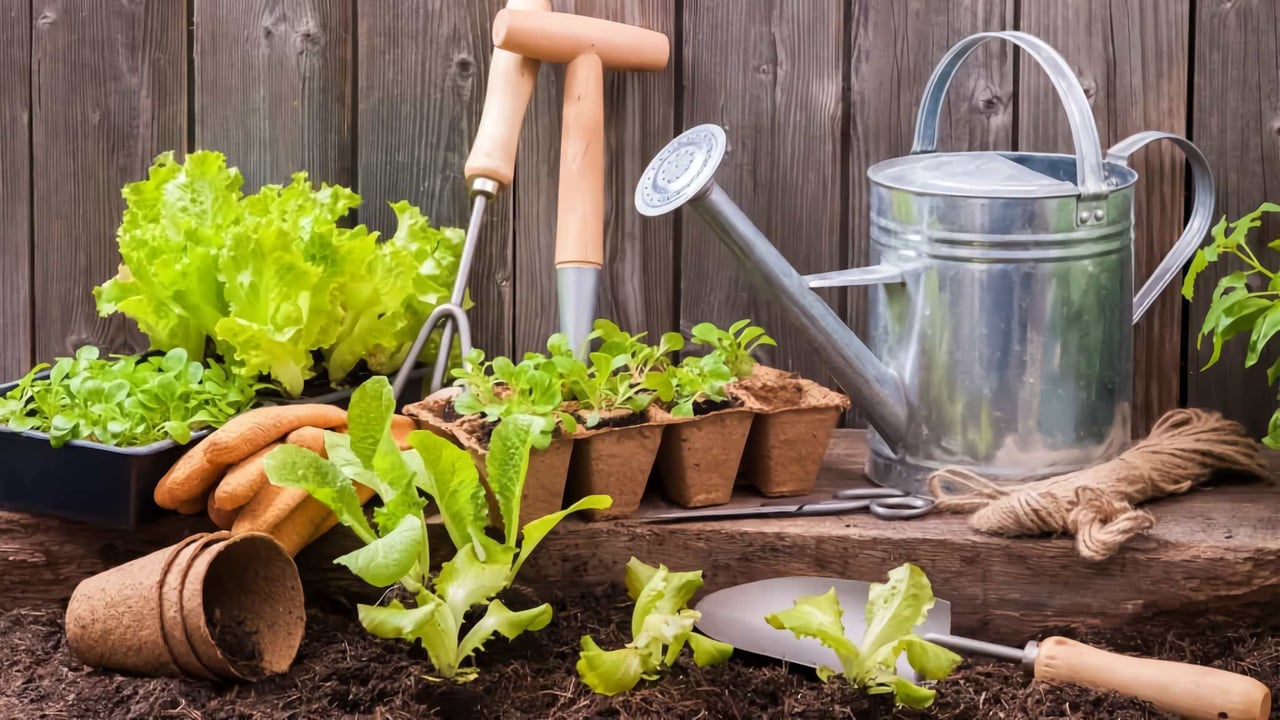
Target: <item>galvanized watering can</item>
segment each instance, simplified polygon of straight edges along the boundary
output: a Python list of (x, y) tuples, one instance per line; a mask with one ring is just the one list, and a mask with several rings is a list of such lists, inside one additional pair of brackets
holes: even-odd
[[(911, 155), (880, 162), (869, 169), (872, 266), (807, 276), (799, 274), (712, 179), (727, 146), (724, 130), (711, 124), (692, 128), (674, 140), (653, 159), (637, 186), (635, 203), (640, 213), (654, 217), (688, 204), (739, 258), (759, 289), (789, 312), (789, 318), (815, 342), (836, 381), (857, 401), (872, 427), (868, 473), (877, 483), (918, 493), (930, 472), (960, 466), (997, 480), (1023, 481), (1079, 469), (1114, 457), (1129, 443), (1132, 388), (1132, 327), (1204, 240), (1211, 223), (1214, 184), (1204, 156), (1186, 139), (1163, 132), (1139, 132), (1103, 153), (1087, 100), (1068, 63), (1044, 41), (1019, 31), (974, 34), (952, 48), (933, 72), (919, 110)], [(1047, 72), (1068, 114), (1075, 155), (1023, 152), (936, 152), (937, 121), (944, 94), (957, 68), (983, 41), (1005, 39), (1021, 47)], [(1186, 230), (1149, 280), (1133, 297), (1133, 206), (1137, 173), (1127, 164), (1131, 154), (1154, 140), (1173, 141), (1191, 165), (1194, 203)], [(869, 335), (865, 345), (811, 287), (869, 286)]]

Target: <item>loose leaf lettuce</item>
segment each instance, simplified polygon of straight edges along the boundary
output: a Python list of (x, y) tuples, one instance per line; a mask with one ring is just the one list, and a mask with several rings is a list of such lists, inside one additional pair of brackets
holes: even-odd
[[(398, 582), (415, 601), (411, 608), (396, 600), (384, 605), (359, 605), (360, 621), (373, 635), (422, 643), (435, 670), (443, 678), (467, 680), (477, 671), (466, 665), (496, 633), (510, 639), (526, 631), (537, 631), (549, 623), (553, 610), (546, 604), (515, 612), (494, 598), (509, 586), (529, 554), (562, 518), (581, 508), (605, 509), (612, 503), (606, 496), (588, 496), (566, 510), (529, 522), (524, 529), (522, 542), (518, 535), (519, 504), (537, 420), (517, 415), (504, 419), (493, 433), (487, 472), (504, 517), (504, 540), (500, 542), (485, 535), (488, 517), (484, 490), (469, 454), (446, 440), (423, 430), (409, 435), (410, 450), (400, 452), (389, 431), (395, 405), (388, 379), (378, 376), (361, 385), (353, 394), (348, 413), (349, 434), (326, 434), (327, 460), (302, 448), (283, 446), (267, 454), (267, 474), (272, 483), (302, 487), (336, 512), (339, 521), (353, 529), (365, 545), (335, 560), (372, 585), (382, 587)], [(431, 574), (426, 519), (428, 497), (442, 517), (455, 551), (437, 574)], [(381, 500), (372, 525), (366, 520), (354, 488), (356, 481), (374, 490)]]
[(247, 378), (267, 377), (294, 397), (317, 372), (315, 356), (323, 356), (328, 382), (341, 385), (361, 361), (374, 373), (391, 373), (401, 364), (426, 317), (450, 296), (465, 236), (459, 228), (434, 229), (420, 211), (404, 202), (393, 205), (398, 223), (395, 235), (382, 242), (362, 224), (351, 229), (340, 225), (361, 200), (357, 194), (340, 186), (313, 186), (305, 173), (295, 173), (287, 185), (264, 185), (255, 195), (242, 195), (243, 177), (216, 151), (196, 151), (179, 163), (170, 152), (157, 157), (146, 179), (124, 187), (126, 206), (116, 237), (123, 262), (117, 275), (94, 290), (100, 314), (121, 313), (137, 321), (154, 349), (184, 348), (192, 359), (201, 360), (209, 348), (224, 359), (232, 373)]
[[(228, 374), (223, 366), (213, 361), (207, 367), (192, 360), (181, 346), (159, 356), (141, 358), (134, 356), (102, 358), (95, 346), (81, 347), (74, 357), (57, 358), (52, 365), (39, 364), (0, 400), (0, 422), (15, 431), (39, 431), (47, 434), (54, 448), (73, 440), (85, 440), (118, 447), (135, 447), (170, 439), (182, 445), (190, 441), (193, 431), (218, 426), (252, 406), (259, 384)], [(48, 369), (48, 378), (36, 377)]]
[(924, 573), (910, 562), (890, 571), (888, 582), (871, 585), (866, 606), (866, 632), (860, 644), (856, 645), (846, 636), (841, 608), (834, 588), (821, 595), (803, 597), (796, 600), (792, 608), (769, 615), (765, 619), (773, 628), (791, 631), (795, 636), (815, 638), (834, 651), (841, 664), (841, 669), (819, 668), (819, 675), (824, 681), (840, 673), (850, 683), (865, 687), (869, 693), (893, 693), (898, 704), (919, 708), (931, 705), (936, 694), (933, 689), (922, 687), (896, 675), (897, 660), (905, 651), (909, 665), (927, 680), (940, 680), (949, 675), (961, 661), (960, 656), (912, 633), (912, 629), (924, 621), (935, 602), (930, 583)]
[(694, 624), (700, 616), (699, 612), (687, 608), (687, 603), (702, 584), (702, 571), (672, 572), (664, 566), (652, 567), (632, 557), (626, 565), (625, 582), (629, 595), (635, 602), (632, 620), (632, 641), (617, 650), (602, 650), (591, 636), (583, 636), (577, 670), (584, 683), (597, 693), (610, 696), (631, 690), (641, 679), (656, 679), (661, 669), (673, 665), (686, 644), (692, 648), (695, 665), (703, 667), (726, 662), (733, 652), (732, 646), (701, 635), (693, 631)]

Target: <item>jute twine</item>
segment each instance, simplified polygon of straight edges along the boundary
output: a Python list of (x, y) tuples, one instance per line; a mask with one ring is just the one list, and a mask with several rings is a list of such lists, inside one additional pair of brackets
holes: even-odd
[(1006, 536), (1022, 536), (1067, 532), (1075, 536), (1077, 550), (1084, 559), (1101, 560), (1112, 556), (1127, 540), (1153, 527), (1155, 520), (1151, 513), (1134, 506), (1147, 500), (1186, 492), (1218, 471), (1263, 476), (1268, 471), (1258, 443), (1246, 435), (1242, 427), (1215, 412), (1193, 409), (1177, 409), (1163, 415), (1147, 437), (1110, 462), (1012, 488), (1002, 487), (964, 468), (949, 468), (935, 472), (929, 479), (930, 492), (937, 500), (936, 511), (973, 514), (969, 524), (984, 533)]

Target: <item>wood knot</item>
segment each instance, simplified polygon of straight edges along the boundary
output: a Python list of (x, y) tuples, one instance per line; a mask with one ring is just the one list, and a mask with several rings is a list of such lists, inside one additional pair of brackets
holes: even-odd
[(42, 26), (46, 26), (54, 23), (57, 19), (57, 15), (52, 11), (46, 9), (37, 20), (37, 23)]
[(769, 63), (761, 63), (756, 69), (757, 75), (763, 78), (771, 77), (775, 71), (773, 64)]
[(293, 43), (296, 50), (299, 54), (317, 54), (324, 46), (324, 38), (322, 33), (318, 32), (313, 28), (304, 28), (295, 33)]
[(465, 79), (469, 79), (475, 71), (476, 64), (474, 60), (470, 55), (463, 53), (455, 57), (453, 63), (454, 70), (459, 77)]
[(1007, 100), (991, 90), (990, 88), (984, 88), (980, 92), (977, 99), (977, 109), (979, 114), (984, 117), (989, 118), (1002, 114), (1005, 110), (1007, 106)]

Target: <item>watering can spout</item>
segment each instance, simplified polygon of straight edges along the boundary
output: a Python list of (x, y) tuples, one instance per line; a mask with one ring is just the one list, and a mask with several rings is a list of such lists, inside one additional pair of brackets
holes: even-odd
[(859, 406), (873, 428), (890, 449), (897, 452), (906, 436), (907, 410), (901, 382), (893, 371), (883, 364), (827, 303), (811, 289), (811, 282), (799, 274), (727, 194), (714, 181), (714, 173), (724, 155), (726, 141), (723, 129), (712, 124), (693, 127), (670, 142), (650, 163), (636, 188), (635, 205), (643, 216), (663, 215), (686, 205), (705, 221), (743, 266), (756, 289), (778, 304), (815, 346), (832, 375)]

